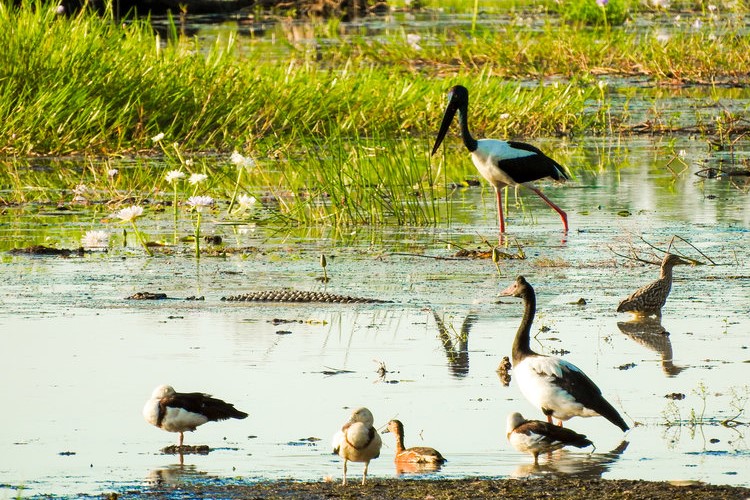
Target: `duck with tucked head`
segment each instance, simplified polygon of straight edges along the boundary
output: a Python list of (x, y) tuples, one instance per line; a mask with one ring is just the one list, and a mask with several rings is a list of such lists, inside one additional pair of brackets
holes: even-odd
[(397, 465), (402, 464), (417, 464), (430, 466), (436, 469), (441, 465), (447, 461), (435, 448), (421, 446), (405, 448), (404, 439), (404, 428), (401, 421), (395, 419), (389, 421), (386, 428), (382, 433), (393, 433), (396, 440), (396, 453), (394, 459)]
[(232, 418), (239, 419), (247, 418), (248, 414), (236, 409), (233, 404), (228, 403), (204, 393), (183, 393), (177, 392), (170, 385), (162, 385), (154, 389), (151, 397), (146, 403), (143, 409), (143, 415), (146, 421), (157, 427), (169, 432), (179, 432), (179, 448), (183, 447), (184, 431), (195, 431), (197, 427), (210, 421), (219, 421)]
[(374, 426), (374, 418), (369, 409), (363, 407), (354, 411), (349, 419), (334, 436), (332, 441), (333, 453), (344, 459), (343, 468), (343, 480), (342, 484), (346, 484), (347, 465), (348, 461), (365, 463), (362, 480), (362, 484), (365, 484), (369, 464), (371, 460), (379, 457), (382, 441)]
[(536, 297), (533, 287), (520, 275), (509, 287), (502, 291), (500, 295), (520, 297), (524, 301), (525, 310), (512, 347), (513, 377), (521, 392), (533, 406), (540, 408), (551, 424), (553, 417), (558, 419), (558, 426), (564, 421), (576, 416), (586, 417), (602, 416), (617, 426), (624, 432), (630, 429), (613, 406), (602, 396), (601, 391), (596, 385), (581, 369), (569, 362), (557, 357), (543, 355), (535, 352), (530, 347), (530, 331), (536, 309)]
[(562, 448), (566, 446), (574, 446), (580, 448), (591, 446), (595, 449), (593, 443), (583, 435), (569, 429), (554, 425), (548, 422), (536, 420), (526, 420), (519, 412), (508, 414), (507, 421), (507, 439), (516, 450), (532, 454), (534, 458), (534, 463), (538, 465), (538, 457), (540, 453), (548, 453)]

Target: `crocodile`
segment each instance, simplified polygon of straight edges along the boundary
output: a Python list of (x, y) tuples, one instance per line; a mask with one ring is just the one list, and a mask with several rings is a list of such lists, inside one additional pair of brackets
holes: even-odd
[(299, 303), (303, 302), (324, 303), (388, 303), (392, 301), (369, 298), (356, 297), (336, 294), (325, 292), (305, 291), (301, 291), (290, 289), (279, 289), (275, 290), (262, 291), (230, 296), (221, 298), (222, 301), (253, 302), (276, 302)]

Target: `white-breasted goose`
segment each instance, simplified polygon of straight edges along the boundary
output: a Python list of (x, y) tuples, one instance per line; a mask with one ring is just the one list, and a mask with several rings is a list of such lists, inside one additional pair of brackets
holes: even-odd
[(374, 418), (369, 409), (363, 407), (354, 411), (350, 418), (334, 436), (332, 441), (333, 453), (344, 459), (343, 468), (343, 480), (342, 484), (346, 484), (347, 465), (348, 461), (365, 463), (362, 480), (362, 484), (365, 484), (369, 464), (371, 460), (379, 457), (382, 441), (374, 426)]
[(431, 155), (436, 153), (446, 134), (456, 113), (458, 112), (461, 133), (464, 144), (471, 154), (472, 160), (479, 173), (494, 187), (496, 194), (500, 241), (505, 230), (501, 190), (507, 186), (523, 186), (534, 192), (561, 216), (565, 233), (568, 229), (567, 214), (531, 183), (548, 177), (558, 181), (563, 181), (569, 178), (563, 166), (534, 146), (522, 142), (491, 139), (475, 139), (471, 134), (468, 127), (468, 90), (460, 84), (450, 89), (448, 95), (449, 101)]
[(446, 459), (435, 449), (431, 447), (419, 446), (406, 449), (404, 443), (404, 428), (401, 421), (396, 419), (388, 421), (387, 428), (382, 433), (393, 433), (396, 439), (396, 451), (393, 462), (402, 463), (429, 464), (440, 465), (446, 462)]
[(502, 291), (500, 295), (520, 297), (524, 302), (525, 310), (512, 347), (513, 378), (522, 393), (532, 405), (542, 410), (551, 424), (553, 417), (558, 419), (558, 425), (575, 416), (589, 417), (594, 416), (602, 416), (620, 428), (623, 432), (629, 430), (628, 426), (613, 406), (602, 396), (601, 391), (587, 375), (572, 363), (556, 357), (536, 353), (530, 347), (530, 331), (536, 309), (536, 298), (532, 286), (520, 275), (509, 287)]
[(645, 316), (655, 315), (661, 318), (661, 310), (665, 304), (671, 289), (673, 275), (672, 270), (675, 265), (687, 265), (692, 263), (674, 254), (667, 253), (662, 260), (659, 279), (638, 289), (625, 299), (620, 302), (616, 312), (630, 312), (636, 315)]
[(208, 394), (200, 393), (178, 393), (170, 385), (162, 385), (154, 389), (151, 397), (146, 403), (143, 409), (143, 416), (147, 422), (166, 431), (179, 433), (179, 446), (183, 447), (184, 431), (194, 431), (199, 426), (210, 421), (219, 421), (232, 418), (239, 419), (247, 418), (248, 414), (237, 409), (231, 404), (215, 398)]
[(554, 425), (548, 422), (536, 420), (526, 420), (519, 412), (508, 414), (507, 421), (507, 439), (514, 448), (520, 452), (533, 454), (535, 464), (538, 464), (538, 457), (540, 453), (551, 452), (569, 446), (580, 448), (591, 446), (595, 449), (594, 445), (586, 436), (569, 429)]

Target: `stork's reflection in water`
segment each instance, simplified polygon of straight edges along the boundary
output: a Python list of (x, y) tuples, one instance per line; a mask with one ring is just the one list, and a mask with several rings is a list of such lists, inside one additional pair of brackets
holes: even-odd
[(458, 331), (450, 325), (446, 325), (444, 318), (434, 310), (432, 312), (436, 323), (440, 340), (445, 351), (450, 371), (453, 376), (457, 378), (465, 377), (469, 371), (469, 358), (468, 343), (470, 331), (473, 325), (478, 320), (478, 315), (472, 311), (468, 313)]

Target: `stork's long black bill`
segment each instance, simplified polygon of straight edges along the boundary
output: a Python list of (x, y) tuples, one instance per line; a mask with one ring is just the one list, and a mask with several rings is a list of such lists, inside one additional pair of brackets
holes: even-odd
[(456, 113), (458, 108), (451, 102), (446, 109), (443, 118), (438, 134), (435, 144), (432, 151), (431, 155), (434, 155), (437, 151), (445, 136), (449, 128)]

